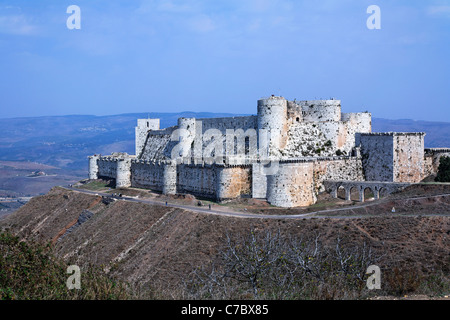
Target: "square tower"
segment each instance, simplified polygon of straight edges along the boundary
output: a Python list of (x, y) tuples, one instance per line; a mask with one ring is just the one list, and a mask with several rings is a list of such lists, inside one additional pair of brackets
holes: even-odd
[(138, 119), (137, 121), (137, 125), (135, 128), (135, 153), (136, 157), (140, 157), (143, 148), (144, 148), (147, 137), (148, 132), (151, 130), (159, 130), (160, 128), (160, 119), (152, 119), (148, 118), (150, 119)]
[(424, 139), (425, 133), (418, 132), (412, 133), (388, 132), (390, 133), (356, 133), (356, 146), (361, 146), (361, 153), (366, 181), (380, 181), (418, 183), (424, 178)]

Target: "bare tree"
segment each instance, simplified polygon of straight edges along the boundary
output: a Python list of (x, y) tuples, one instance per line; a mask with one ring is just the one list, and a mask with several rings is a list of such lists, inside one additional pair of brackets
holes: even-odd
[(280, 259), (281, 253), (279, 249), (281, 242), (280, 232), (273, 234), (268, 230), (263, 237), (259, 237), (252, 229), (249, 236), (242, 238), (237, 242), (232, 239), (227, 233), (227, 245), (226, 249), (223, 253), (225, 264), (226, 276), (230, 276), (240, 281), (248, 282), (251, 286), (255, 299), (258, 295), (258, 285), (262, 277), (271, 270)]
[(330, 297), (343, 296), (347, 294), (345, 290), (361, 290), (364, 285), (364, 278), (368, 266), (377, 262), (379, 258), (366, 243), (360, 244), (353, 244), (345, 243), (341, 237), (336, 238), (334, 244), (324, 245), (320, 234), (305, 239), (292, 236), (283, 236), (280, 231), (274, 232), (268, 230), (264, 232), (257, 233), (252, 229), (248, 234), (226, 235), (226, 240), (223, 247), (219, 251), (218, 264), (213, 263), (207, 268), (203, 267), (194, 271), (191, 276), (189, 284), (190, 292), (193, 297), (204, 298), (208, 297), (218, 299), (235, 298), (238, 293), (246, 290), (250, 290), (254, 298), (290, 298), (302, 296), (303, 292), (316, 292), (318, 296)]

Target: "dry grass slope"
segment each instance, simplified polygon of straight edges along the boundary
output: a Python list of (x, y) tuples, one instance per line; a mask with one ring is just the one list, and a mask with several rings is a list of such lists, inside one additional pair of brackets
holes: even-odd
[[(377, 293), (386, 295), (423, 294), (434, 296), (449, 294), (450, 220), (449, 215), (423, 216), (383, 215), (379, 217), (339, 218), (305, 219), (286, 220), (237, 218), (195, 213), (176, 208), (118, 201), (107, 204), (98, 196), (77, 193), (59, 188), (54, 188), (47, 195), (37, 197), (13, 214), (0, 221), (0, 228), (9, 230), (23, 239), (45, 242), (53, 241), (55, 253), (69, 263), (81, 266), (91, 264), (100, 266), (110, 274), (130, 283), (138, 295), (145, 298), (186, 298), (184, 283), (195, 268), (202, 267), (209, 268), (212, 262), (220, 263), (222, 249), (228, 235), (246, 235), (251, 231), (262, 235), (269, 230), (286, 237), (293, 236), (312, 238), (319, 234), (324, 244), (332, 244), (339, 237), (352, 244), (367, 244), (383, 259), (379, 262), (383, 273), (384, 290)], [(95, 214), (69, 234), (64, 234), (68, 228), (86, 208)], [(237, 298), (252, 298), (244, 293), (251, 288), (243, 288), (243, 295)], [(428, 210), (433, 211), (434, 202), (428, 202)], [(366, 291), (364, 297), (373, 294)]]

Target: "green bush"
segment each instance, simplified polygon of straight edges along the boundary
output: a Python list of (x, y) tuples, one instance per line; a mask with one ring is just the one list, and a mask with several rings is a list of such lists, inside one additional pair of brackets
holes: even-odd
[(435, 181), (440, 182), (450, 182), (450, 157), (444, 156), (440, 158), (440, 163), (438, 169), (437, 175), (435, 179)]
[(43, 245), (31, 242), (20, 241), (19, 238), (8, 232), (0, 232), (0, 300), (56, 300), (93, 299), (97, 300), (112, 299), (128, 299), (129, 295), (125, 284), (121, 283), (110, 278), (98, 268), (91, 266), (84, 267), (81, 271), (81, 289), (68, 289), (66, 283), (71, 274), (66, 273), (68, 265), (53, 254), (51, 244)]

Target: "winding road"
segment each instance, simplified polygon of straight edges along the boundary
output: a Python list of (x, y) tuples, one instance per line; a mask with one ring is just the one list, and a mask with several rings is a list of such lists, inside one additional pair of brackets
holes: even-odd
[[(125, 196), (120, 197), (115, 197), (117, 200), (163, 206), (182, 209), (194, 212), (215, 215), (241, 218), (254, 219), (309, 219), (313, 218), (320, 219), (333, 218), (337, 219), (348, 218), (362, 218), (362, 215), (343, 216), (331, 215), (326, 215), (326, 213), (334, 213), (351, 209), (357, 209), (381, 204), (380, 202), (368, 203), (346, 207), (322, 210), (300, 214), (284, 215), (257, 214), (237, 211), (235, 211), (228, 207), (222, 207), (218, 208), (213, 206), (211, 209), (197, 206), (168, 203), (161, 201)], [(61, 186), (62, 188), (81, 193), (109, 197), (111, 197), (111, 193), (105, 193), (66, 186)], [(440, 197), (449, 197), (450, 194), (442, 194), (440, 195), (414, 197), (403, 199), (401, 201), (426, 199)], [(431, 216), (434, 214), (421, 214), (421, 216)]]

